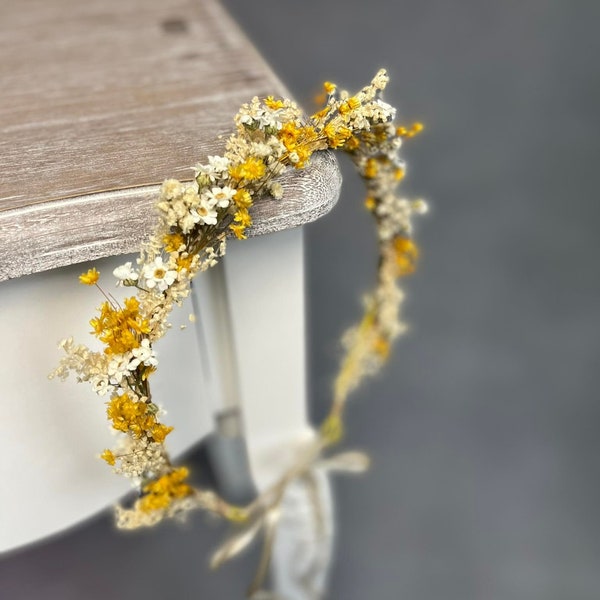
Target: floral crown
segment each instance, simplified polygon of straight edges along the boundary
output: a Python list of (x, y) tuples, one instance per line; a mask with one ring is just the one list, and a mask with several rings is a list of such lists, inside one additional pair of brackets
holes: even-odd
[[(202, 509), (232, 522), (237, 529), (211, 559), (215, 567), (237, 554), (261, 531), (266, 535), (263, 559), (268, 558), (282, 498), (290, 484), (318, 468), (361, 471), (368, 465), (367, 457), (354, 451), (327, 457), (328, 450), (342, 439), (344, 414), (349, 396), (367, 376), (373, 376), (387, 360), (393, 340), (405, 330), (398, 316), (403, 295), (397, 280), (413, 272), (419, 251), (412, 240), (412, 216), (428, 210), (423, 200), (412, 201), (399, 196), (397, 190), (406, 170), (398, 155), (403, 140), (412, 137), (423, 128), (418, 122), (409, 127), (394, 124), (396, 110), (380, 98), (389, 78), (381, 69), (369, 85), (353, 95), (328, 82), (324, 84), (325, 106), (307, 119), (290, 99), (256, 98), (242, 106), (235, 118), (236, 132), (228, 139), (223, 156), (208, 156), (208, 163), (196, 165), (193, 183), (165, 180), (156, 203), (158, 226), (142, 247), (136, 264), (128, 262), (113, 270), (119, 286), (132, 289), (135, 293), (119, 302), (99, 286), (99, 273), (94, 267), (80, 276), (81, 283), (99, 288), (105, 298), (91, 322), (92, 332), (105, 347), (97, 352), (68, 338), (59, 343), (65, 353), (51, 377), (67, 378), (70, 374), (89, 384), (97, 394), (107, 398), (107, 417), (113, 429), (123, 433), (116, 448), (103, 450), (101, 457), (118, 473), (133, 480), (140, 495), (130, 508), (116, 507), (116, 525), (128, 529), (154, 525), (166, 518), (180, 517), (194, 509)], [(215, 265), (225, 253), (227, 236), (245, 239), (252, 222), (252, 204), (261, 195), (282, 199), (283, 189), (277, 178), (288, 168), (304, 169), (314, 153), (329, 149), (341, 151), (349, 156), (366, 185), (365, 207), (373, 217), (377, 230), (379, 255), (375, 288), (366, 296), (364, 314), (360, 322), (343, 335), (344, 354), (334, 383), (332, 404), (311, 445), (278, 481), (244, 508), (227, 503), (213, 491), (194, 488), (188, 481), (188, 468), (174, 465), (164, 443), (173, 427), (162, 422), (162, 409), (152, 396), (150, 383), (159, 363), (153, 345), (169, 331), (169, 313), (189, 295), (192, 278)], [(249, 594), (261, 589), (266, 563), (264, 559)]]

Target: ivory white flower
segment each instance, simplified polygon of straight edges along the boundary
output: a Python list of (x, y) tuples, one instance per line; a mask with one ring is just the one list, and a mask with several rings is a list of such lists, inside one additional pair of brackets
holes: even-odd
[(94, 378), (91, 382), (93, 391), (97, 393), (98, 395), (102, 396), (106, 395), (109, 391), (110, 387), (109, 381), (105, 378), (101, 376)]
[(270, 184), (269, 189), (271, 196), (276, 199), (281, 199), (283, 196), (283, 186), (278, 182), (274, 182)]
[(173, 284), (177, 277), (177, 271), (168, 269), (168, 265), (164, 264), (161, 256), (159, 256), (151, 263), (144, 265), (143, 271), (143, 275), (146, 281), (146, 285), (149, 289), (153, 289), (155, 287), (162, 292), (164, 291)]
[(214, 202), (210, 200), (206, 197), (202, 197), (198, 206), (190, 210), (190, 212), (193, 218), (198, 220), (196, 222), (201, 222), (208, 225), (215, 225), (217, 222), (217, 212), (214, 207)]
[(132, 263), (129, 261), (122, 265), (121, 265), (113, 270), (113, 275), (119, 280), (118, 284), (127, 281), (137, 281), (139, 277), (138, 272), (132, 267)]
[(220, 208), (225, 208), (229, 206), (230, 202), (235, 194), (237, 190), (229, 186), (224, 186), (222, 187), (214, 187), (204, 195), (210, 203)]
[(157, 366), (158, 362), (154, 349), (151, 347), (148, 339), (144, 338), (138, 348), (134, 348), (131, 352), (133, 357), (129, 363), (128, 368), (131, 371), (135, 370), (141, 363), (147, 366)]
[(230, 162), (228, 158), (219, 156), (208, 156), (208, 164), (199, 164), (194, 167), (195, 176), (202, 174), (206, 176), (211, 183), (222, 177), (227, 172)]
[(128, 366), (132, 356), (130, 352), (123, 354), (113, 355), (108, 365), (107, 372), (109, 376), (109, 380), (111, 384), (116, 385), (120, 384), (124, 377), (128, 372)]
[(228, 169), (230, 162), (228, 158), (221, 156), (209, 156), (208, 158), (209, 164), (212, 169), (217, 172), (224, 172)]

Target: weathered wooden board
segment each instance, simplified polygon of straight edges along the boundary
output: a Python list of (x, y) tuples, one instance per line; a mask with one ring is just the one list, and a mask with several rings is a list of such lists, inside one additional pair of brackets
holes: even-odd
[[(191, 179), (191, 165), (223, 150), (222, 138), (232, 129), (232, 117), (241, 103), (255, 95), (286, 94), (285, 89), (238, 28), (214, 0), (3, 0), (0, 5), (0, 280), (105, 256), (134, 251), (153, 227), (152, 202), (161, 181), (168, 177)], [(324, 154), (305, 170), (287, 176), (283, 201), (264, 200), (257, 205), (254, 234), (266, 233), (311, 221), (329, 210), (336, 200), (341, 180), (334, 159)]]

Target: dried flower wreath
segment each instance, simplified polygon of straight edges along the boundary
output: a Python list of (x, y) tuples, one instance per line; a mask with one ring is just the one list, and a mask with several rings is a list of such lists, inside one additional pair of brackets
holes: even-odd
[[(404, 138), (411, 138), (423, 128), (419, 122), (407, 127), (395, 125), (395, 109), (380, 99), (389, 77), (380, 69), (371, 83), (353, 96), (328, 82), (324, 83), (325, 107), (307, 119), (296, 105), (288, 99), (256, 98), (242, 106), (235, 119), (236, 131), (229, 139), (223, 156), (208, 156), (208, 163), (195, 167), (195, 182), (188, 184), (168, 179), (162, 185), (156, 206), (160, 220), (154, 234), (142, 247), (136, 266), (129, 261), (113, 271), (119, 285), (136, 289), (137, 293), (120, 304), (98, 286), (99, 275), (95, 268), (79, 276), (82, 283), (99, 287), (105, 298), (91, 322), (92, 332), (105, 346), (103, 352), (94, 351), (67, 338), (58, 344), (66, 353), (51, 376), (66, 379), (71, 372), (101, 396), (108, 395), (107, 416), (113, 429), (124, 433), (117, 449), (102, 452), (101, 457), (118, 473), (133, 480), (141, 494), (131, 508), (116, 507), (117, 526), (128, 529), (154, 525), (165, 518), (180, 516), (197, 507), (225, 518), (240, 528), (213, 556), (212, 565), (217, 566), (240, 552), (261, 530), (266, 535), (262, 561), (250, 593), (261, 588), (282, 498), (290, 483), (309, 474), (317, 465), (327, 470), (363, 470), (369, 462), (363, 454), (349, 452), (325, 459), (324, 452), (342, 438), (344, 411), (349, 395), (367, 376), (376, 374), (388, 356), (392, 342), (405, 329), (398, 316), (403, 295), (397, 279), (414, 271), (418, 251), (412, 238), (412, 216), (428, 210), (423, 200), (410, 201), (397, 195), (397, 188), (406, 171), (397, 154)], [(374, 218), (378, 234), (379, 254), (376, 288), (366, 297), (363, 320), (343, 335), (344, 356), (334, 384), (332, 405), (312, 444), (278, 482), (246, 507), (231, 506), (211, 490), (196, 489), (187, 482), (188, 469), (172, 464), (164, 441), (173, 428), (161, 422), (161, 409), (151, 396), (150, 379), (159, 364), (152, 345), (169, 330), (169, 312), (189, 295), (191, 278), (213, 266), (225, 254), (226, 238), (231, 234), (241, 240), (252, 223), (251, 209), (255, 199), (264, 193), (280, 199), (284, 191), (276, 179), (286, 168), (304, 169), (314, 151), (337, 149), (349, 155), (366, 186), (365, 206)]]

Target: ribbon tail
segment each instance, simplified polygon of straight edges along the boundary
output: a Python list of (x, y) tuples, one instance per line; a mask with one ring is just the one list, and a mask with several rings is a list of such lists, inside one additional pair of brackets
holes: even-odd
[(267, 575), (270, 562), (278, 524), (280, 517), (280, 511), (279, 507), (275, 507), (266, 514), (263, 524), (264, 530), (264, 538), (263, 547), (258, 567), (254, 578), (246, 593), (249, 598), (256, 598), (256, 594), (261, 591), (262, 587)]

